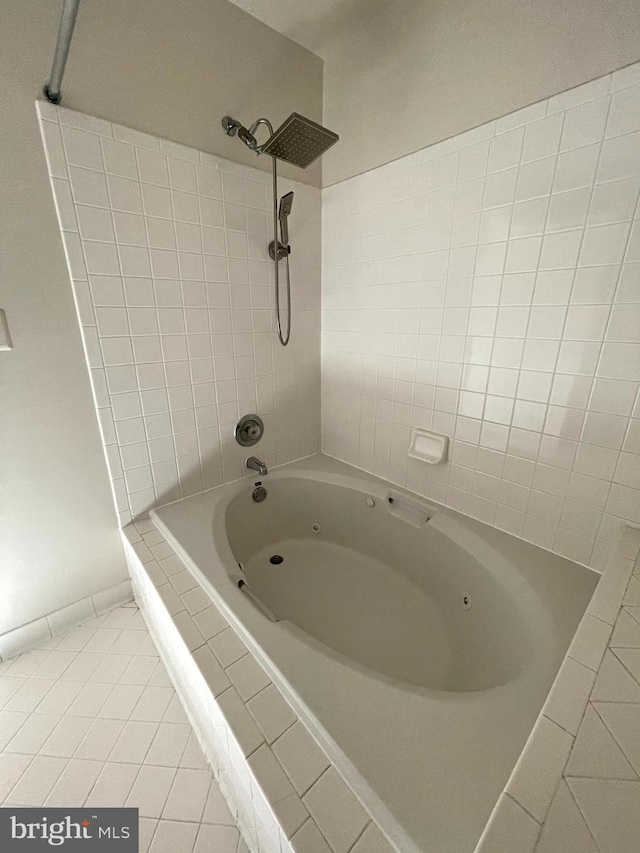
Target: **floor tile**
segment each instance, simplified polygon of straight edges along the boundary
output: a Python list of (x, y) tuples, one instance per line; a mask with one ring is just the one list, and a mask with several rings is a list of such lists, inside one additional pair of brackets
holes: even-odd
[(60, 650), (59, 648), (50, 652), (47, 657), (36, 670), (33, 674), (36, 677), (48, 679), (58, 679), (70, 666), (77, 655), (77, 652), (69, 650)]
[(210, 825), (203, 824), (200, 827), (194, 849), (194, 853), (211, 853), (213, 850), (216, 853), (236, 853), (239, 838), (239, 834), (237, 828), (232, 826)]
[(41, 756), (35, 756), (5, 800), (5, 805), (28, 806), (36, 807), (42, 806), (67, 764), (67, 759), (61, 758)]
[(22, 755), (18, 754), (2, 753), (0, 756), (0, 803), (2, 803), (11, 790), (23, 775), (27, 768), (34, 758), (32, 755)]
[(640, 648), (612, 648), (613, 652), (638, 683), (640, 683)]
[(83, 626), (79, 626), (60, 638), (56, 648), (61, 649), (67, 649), (78, 652), (82, 650), (87, 643), (95, 633), (95, 628)]
[(162, 719), (163, 722), (189, 724), (189, 722), (178, 696), (174, 693)]
[(125, 726), (109, 757), (110, 761), (139, 764), (143, 762), (156, 733), (158, 727), (157, 723), (134, 721), (128, 721)]
[(119, 679), (120, 683), (147, 686), (158, 664), (157, 658), (149, 656), (141, 656), (137, 655), (132, 657), (130, 662)]
[(540, 839), (534, 853), (599, 853), (589, 830), (566, 784), (563, 779), (556, 793), (542, 830)]
[(107, 613), (101, 627), (106, 628), (122, 628), (129, 627), (131, 621), (137, 612), (133, 609), (120, 607), (122, 608), (117, 608)]
[(115, 684), (119, 682), (130, 663), (134, 659), (133, 655), (120, 655), (108, 653), (92, 673), (89, 680), (95, 682)]
[(104, 660), (106, 656), (102, 653), (94, 652), (89, 652), (85, 650), (77, 654), (74, 660), (61, 676), (62, 681), (76, 681), (85, 682), (90, 679), (93, 674)]
[(640, 703), (640, 686), (617, 658), (611, 650), (607, 650), (595, 682), (591, 696), (591, 701), (611, 701)]
[(189, 853), (193, 850), (199, 827), (197, 823), (180, 822), (165, 820), (159, 820), (151, 845), (149, 853)]
[(116, 654), (135, 654), (143, 643), (145, 635), (139, 631), (127, 629), (124, 629), (111, 648), (109, 653)]
[(20, 711), (31, 712), (35, 710), (52, 686), (53, 682), (49, 680), (43, 679), (30, 678), (25, 680), (18, 690), (14, 693), (4, 707), (8, 710), (16, 710)]
[(629, 613), (622, 609), (618, 616), (611, 640), (611, 646), (614, 648), (624, 647), (631, 648), (640, 648), (640, 624)]
[(69, 808), (78, 807), (84, 803), (104, 767), (103, 762), (77, 759), (71, 759), (62, 773), (45, 802), (46, 807), (65, 807)]
[(90, 727), (75, 753), (76, 757), (97, 760), (107, 760), (125, 725), (125, 721), (106, 719), (92, 720)]
[(49, 691), (36, 709), (38, 713), (50, 713), (65, 714), (76, 699), (84, 686), (81, 682), (60, 680), (55, 682)]
[(6, 707), (6, 705), (20, 689), (26, 681), (26, 678), (17, 677), (13, 677), (6, 675), (0, 679), (0, 708)]
[(69, 713), (73, 715), (89, 717), (96, 717), (108, 698), (113, 688), (111, 684), (93, 683), (89, 683), (84, 685), (78, 695), (69, 708)]
[(100, 710), (98, 716), (105, 718), (128, 720), (142, 693), (143, 689), (140, 685), (126, 685), (118, 684), (113, 687), (108, 698)]
[(190, 736), (190, 727), (181, 724), (161, 723), (158, 728), (153, 741), (144, 759), (144, 763), (178, 768)]
[(149, 818), (139, 818), (139, 849), (138, 853), (148, 853), (150, 845), (158, 824), (158, 820)]
[(188, 743), (181, 760), (180, 766), (186, 768), (198, 770), (206, 770), (208, 766), (195, 733), (191, 731)]
[(567, 781), (586, 822), (602, 853), (630, 853), (637, 850), (640, 836), (640, 781), (634, 782), (572, 778)]
[(105, 807), (133, 806), (140, 809), (140, 853), (191, 853), (195, 847), (199, 853), (245, 853), (233, 818), (212, 776), (199, 744), (136, 605), (114, 609), (7, 662), (0, 670), (0, 800), (16, 806)]
[(40, 754), (54, 756), (71, 758), (84, 738), (91, 725), (91, 719), (84, 717), (65, 716), (60, 718), (58, 724), (40, 749)]
[(3, 674), (13, 677), (29, 677), (35, 672), (51, 653), (50, 650), (43, 650), (35, 649), (26, 652), (16, 658), (7, 661), (7, 666)]
[(26, 754), (37, 754), (61, 719), (58, 715), (38, 714), (31, 714), (5, 748), (5, 752), (14, 752)]
[[(105, 807), (123, 807), (140, 769), (138, 765), (109, 763), (105, 764), (101, 773), (85, 802), (86, 806)], [(137, 805), (136, 802), (130, 805)]]
[(596, 703), (594, 707), (609, 731), (615, 739), (638, 775), (640, 775), (640, 705), (627, 703)]
[(598, 714), (592, 706), (588, 706), (565, 770), (565, 776), (585, 776), (597, 778), (620, 779), (637, 779), (637, 775)]
[(170, 702), (174, 694), (173, 688), (161, 687), (152, 687), (148, 686), (140, 689), (139, 698), (131, 713), (131, 719), (139, 720), (160, 722), (163, 718)]
[(180, 768), (177, 772), (163, 811), (163, 818), (168, 819), (201, 821), (211, 782), (211, 773), (207, 770), (193, 770)]
[(140, 770), (126, 803), (127, 806), (138, 807), (141, 816), (159, 818), (162, 814), (163, 809), (176, 773), (176, 769), (143, 765)]
[(0, 750), (4, 749), (5, 745), (10, 741), (25, 722), (29, 716), (26, 712), (14, 711), (6, 711), (0, 711)]
[(205, 823), (220, 824), (234, 826), (235, 822), (230, 812), (227, 804), (219, 789), (218, 785), (212, 783), (207, 799), (202, 820)]
[(113, 628), (112, 629), (100, 627), (88, 641), (84, 647), (84, 652), (106, 652), (110, 651), (120, 634), (120, 630)]

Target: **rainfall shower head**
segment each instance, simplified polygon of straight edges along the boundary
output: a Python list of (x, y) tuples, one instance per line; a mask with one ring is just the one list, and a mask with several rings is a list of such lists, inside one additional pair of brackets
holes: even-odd
[(301, 168), (306, 168), (329, 148), (339, 140), (338, 135), (307, 118), (294, 112), (275, 132), (265, 144), (260, 147), (260, 152), (293, 164)]

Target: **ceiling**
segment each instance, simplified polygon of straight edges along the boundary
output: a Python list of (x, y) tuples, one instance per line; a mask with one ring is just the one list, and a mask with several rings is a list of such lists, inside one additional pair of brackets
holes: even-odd
[(369, 18), (393, 4), (394, 0), (230, 0), (236, 5), (275, 30), (324, 58), (328, 49), (337, 35), (348, 28), (357, 27), (365, 15)]

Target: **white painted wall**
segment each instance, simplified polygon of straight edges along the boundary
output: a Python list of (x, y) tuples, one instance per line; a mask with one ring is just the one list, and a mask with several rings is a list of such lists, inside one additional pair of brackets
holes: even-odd
[[(324, 186), (341, 181), (592, 79), (640, 59), (640, 4), (635, 0), (418, 0), (397, 0), (387, 3), (358, 3), (352, 0), (320, 28), (321, 54), (325, 60), (325, 124), (341, 135), (341, 143), (325, 154), (323, 168)], [(305, 2), (299, 4), (299, 18), (305, 17)], [(354, 13), (345, 26), (345, 9)]]
[[(3, 3), (0, 51), (3, 86), (2, 108), (0, 304), (7, 312), (15, 351), (0, 354), (2, 384), (1, 463), (0, 634), (123, 580), (126, 572), (75, 310), (34, 107), (49, 72), (62, 2), (7, 0)], [(221, 133), (220, 118), (228, 110), (247, 122), (264, 113), (279, 121), (295, 108), (315, 119), (321, 117), (322, 61), (223, 0), (190, 0), (178, 4), (164, 0), (112, 1), (82, 0), (62, 94), (67, 105), (266, 169), (244, 146)], [(318, 184), (320, 172), (310, 169), (298, 177)]]
[[(640, 524), (640, 63), (323, 190), (323, 451), (577, 561), (602, 569), (624, 523)], [(411, 427), (421, 427), (451, 437), (450, 460), (433, 467), (407, 457)]]

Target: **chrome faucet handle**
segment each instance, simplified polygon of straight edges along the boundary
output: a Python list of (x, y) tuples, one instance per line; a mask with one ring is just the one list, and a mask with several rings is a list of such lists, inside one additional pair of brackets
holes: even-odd
[(264, 432), (264, 424), (261, 418), (256, 414), (246, 414), (235, 424), (234, 435), (237, 442), (242, 446), (249, 447), (257, 443), (261, 438)]

